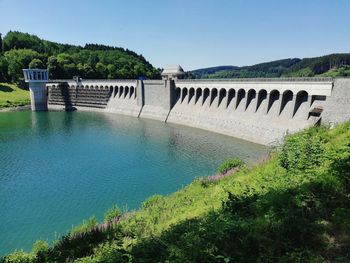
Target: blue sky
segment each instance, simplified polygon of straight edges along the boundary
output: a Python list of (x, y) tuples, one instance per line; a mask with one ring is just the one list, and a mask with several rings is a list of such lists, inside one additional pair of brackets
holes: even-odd
[(10, 30), (16, 30), (30, 33), (51, 41), (74, 44), (97, 43), (124, 47), (142, 54), (155, 66), (162, 67), (168, 64), (180, 64), (186, 70), (219, 65), (249, 65), (279, 59), (293, 57), (310, 57), (342, 52), (350, 52), (350, 0), (200, 0), (101, 0), (97, 1), (79, 0), (37, 0), (33, 1), (23, 0), (0, 0), (0, 32), (4, 34)]

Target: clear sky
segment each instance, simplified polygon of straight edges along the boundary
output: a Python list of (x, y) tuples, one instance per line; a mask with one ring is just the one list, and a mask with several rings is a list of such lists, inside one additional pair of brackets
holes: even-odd
[(350, 52), (350, 0), (123, 0), (30, 0), (0, 0), (0, 32), (4, 34), (11, 30), (16, 30), (33, 34), (45, 39), (58, 42), (83, 45), (87, 43), (99, 43), (127, 48), (142, 54), (155, 66), (162, 67), (168, 64), (180, 64), (186, 70), (219, 65), (249, 65), (278, 59), (294, 57), (310, 57), (342, 52)]

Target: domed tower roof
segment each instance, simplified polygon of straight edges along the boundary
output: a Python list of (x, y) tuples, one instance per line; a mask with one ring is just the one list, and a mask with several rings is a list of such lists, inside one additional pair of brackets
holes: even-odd
[(175, 79), (180, 78), (183, 74), (184, 76), (184, 71), (182, 67), (179, 65), (168, 65), (163, 71), (161, 75), (162, 75), (163, 79)]

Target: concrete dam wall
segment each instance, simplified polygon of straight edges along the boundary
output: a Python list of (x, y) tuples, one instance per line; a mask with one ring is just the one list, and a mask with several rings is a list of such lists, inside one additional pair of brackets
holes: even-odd
[(286, 135), (320, 122), (335, 123), (341, 122), (350, 118), (350, 79), (312, 78), (297, 78), (289, 79), (277, 78), (272, 79), (172, 80), (83, 80), (77, 82), (72, 80), (52, 81), (47, 85), (49, 108), (54, 109), (65, 109), (74, 107), (80, 110), (96, 110), (144, 118), (149, 118), (171, 123), (181, 124), (224, 134), (266, 145), (276, 143)]

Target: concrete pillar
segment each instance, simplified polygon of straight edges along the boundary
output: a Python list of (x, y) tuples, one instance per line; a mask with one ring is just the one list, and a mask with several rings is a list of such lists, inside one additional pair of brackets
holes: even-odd
[(307, 120), (309, 116), (308, 117), (311, 104), (311, 96), (310, 96), (305, 92), (299, 92), (296, 97), (295, 104), (294, 102), (293, 118), (299, 119), (302, 120)]
[[(145, 98), (144, 89), (144, 85), (142, 80), (138, 80), (137, 83), (136, 90), (135, 88), (136, 93), (135, 94), (137, 101), (137, 105), (142, 107), (145, 103), (145, 101), (144, 96)], [(120, 85), (118, 88), (118, 93), (120, 93)], [(137, 92), (137, 96), (136, 94)]]
[(202, 99), (201, 102), (202, 106), (209, 106), (210, 100), (210, 90), (206, 89), (203, 89)]
[(227, 108), (228, 98), (228, 93), (226, 93), (226, 96), (224, 98), (223, 97), (219, 106), (220, 109), (226, 109)]
[(31, 107), (32, 111), (46, 111), (48, 110), (47, 99), (47, 93), (46, 84), (44, 83), (30, 83), (29, 86), (31, 103)]
[(235, 92), (235, 96), (231, 99), (230, 103), (228, 100), (227, 103), (227, 109), (232, 110), (230, 111), (234, 111), (236, 110), (237, 100), (237, 95)]
[(48, 81), (48, 70), (46, 69), (23, 69), (24, 76), (25, 80), (25, 82), (29, 84), (30, 95), (31, 103), (31, 107), (32, 111), (47, 111), (48, 109), (47, 100), (48, 102), (48, 93), (47, 91), (46, 84)]
[[(282, 100), (280, 112), (280, 116), (286, 118), (291, 118), (293, 117), (293, 113), (296, 103), (296, 95), (293, 95), (292, 100), (287, 102), (284, 102), (282, 98)], [(286, 105), (283, 105), (284, 104)]]
[(236, 106), (236, 110), (242, 112), (244, 112), (246, 110), (247, 100), (247, 92), (243, 90), (243, 91), (241, 90), (237, 92)]
[(267, 114), (274, 117), (279, 116), (279, 111), (281, 107), (281, 95), (279, 92), (275, 91), (276, 92), (270, 92), (268, 95), (268, 105), (266, 114)]
[(248, 92), (247, 95), (246, 107), (246, 111), (249, 112), (255, 113), (257, 108), (257, 99), (258, 95), (255, 91), (255, 97), (252, 97), (251, 92)]

